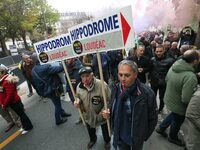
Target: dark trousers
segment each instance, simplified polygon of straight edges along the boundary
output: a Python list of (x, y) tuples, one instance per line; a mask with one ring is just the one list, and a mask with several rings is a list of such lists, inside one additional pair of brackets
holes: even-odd
[(164, 130), (170, 126), (169, 137), (173, 139), (177, 139), (178, 137), (178, 133), (182, 124), (183, 124), (185, 117), (185, 116), (180, 115), (173, 112), (171, 112), (163, 121), (160, 125), (160, 128)]
[(55, 113), (55, 116), (56, 124), (61, 122), (62, 121), (62, 117), (61, 116), (64, 111), (62, 108), (61, 103), (60, 96), (56, 96), (55, 94), (52, 94), (51, 97), (49, 97), (53, 103), (54, 105), (55, 111), (54, 115)]
[(113, 68), (109, 71), (111, 71), (111, 76), (112, 74), (113, 79), (115, 82), (118, 81), (118, 66), (114, 66), (110, 67)]
[(160, 100), (159, 111), (162, 111), (164, 107), (164, 101), (163, 101), (166, 88), (166, 86), (160, 86), (152, 84), (151, 83), (151, 87), (154, 92), (155, 96), (157, 95), (157, 91), (159, 90), (159, 98)]
[(118, 150), (131, 150), (131, 146), (129, 145), (128, 145), (122, 141), (120, 141), (118, 145)]
[(118, 149), (117, 150), (138, 150), (142, 150), (143, 146), (143, 143), (137, 145), (139, 146), (137, 148), (133, 148), (131, 149), (131, 147), (132, 146), (128, 145), (122, 141), (120, 141), (118, 145)]
[[(109, 133), (108, 132), (107, 123), (106, 123), (102, 125), (101, 126), (102, 132), (105, 143), (109, 143), (110, 141)], [(91, 126), (89, 124), (85, 124), (87, 125), (88, 134), (89, 132), (90, 141), (96, 141), (97, 138), (96, 133), (96, 128), (89, 127)]]
[(34, 127), (33, 126), (30, 120), (27, 115), (26, 115), (24, 111), (23, 104), (20, 102), (16, 102), (18, 103), (12, 104), (10, 106), (17, 114), (20, 118), (22, 125), (23, 129), (26, 130), (30, 130)]

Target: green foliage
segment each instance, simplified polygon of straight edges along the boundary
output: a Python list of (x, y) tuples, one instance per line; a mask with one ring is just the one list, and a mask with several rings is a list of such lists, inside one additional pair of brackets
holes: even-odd
[[(48, 26), (53, 28), (55, 24), (59, 19), (59, 14), (57, 10), (48, 5), (46, 0), (1, 0), (0, 3), (0, 41), (5, 41), (6, 38), (11, 38), (14, 44), (15, 37), (16, 38), (22, 37), (26, 46), (26, 35), (28, 32), (30, 36), (32, 36), (31, 40), (32, 39), (39, 36), (40, 38), (38, 38), (33, 40), (37, 41), (37, 39), (41, 39), (41, 36), (43, 36), (43, 38)], [(33, 35), (36, 34), (36, 36)]]
[(44, 0), (40, 3), (39, 8), (40, 6), (40, 15), (37, 23), (36, 26), (37, 31), (42, 34), (46, 34), (44, 33), (46, 32), (48, 27), (54, 27), (55, 24), (58, 20), (59, 22), (59, 14), (57, 10), (53, 8), (45, 2), (47, 1), (45, 0)]

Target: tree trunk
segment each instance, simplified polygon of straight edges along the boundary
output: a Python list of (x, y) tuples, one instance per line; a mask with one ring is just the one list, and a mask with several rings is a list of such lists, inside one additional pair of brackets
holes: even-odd
[(21, 32), (21, 36), (24, 42), (25, 47), (28, 51), (28, 44), (26, 40), (26, 31), (24, 30), (22, 31)]
[(13, 45), (15, 45), (15, 37), (14, 36), (10, 39), (12, 39)]
[(10, 51), (9, 50), (8, 51), (5, 43), (5, 39), (0, 39), (1, 46), (2, 48), (2, 52), (3, 52), (5, 56), (9, 56), (10, 55)]

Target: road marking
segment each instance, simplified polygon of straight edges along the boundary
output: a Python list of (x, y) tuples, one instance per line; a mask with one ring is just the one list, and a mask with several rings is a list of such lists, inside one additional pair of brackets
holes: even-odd
[(0, 149), (2, 149), (13, 140), (22, 133), (20, 131), (16, 131), (15, 133), (10, 136), (5, 140), (1, 143), (0, 144)]

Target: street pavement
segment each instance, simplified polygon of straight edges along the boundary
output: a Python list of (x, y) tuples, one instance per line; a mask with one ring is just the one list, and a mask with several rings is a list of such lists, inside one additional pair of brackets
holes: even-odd
[[(88, 134), (86, 128), (83, 124), (75, 125), (75, 123), (78, 118), (78, 112), (69, 101), (62, 101), (62, 105), (65, 111), (72, 114), (72, 116), (68, 118), (67, 122), (59, 126), (55, 126), (54, 113), (54, 108), (52, 103), (49, 99), (47, 102), (42, 102), (40, 98), (35, 92), (33, 96), (27, 98), (28, 90), (26, 83), (20, 85), (19, 93), (25, 106), (25, 110), (32, 122), (34, 127), (28, 134), (24, 135), (20, 135), (18, 136), (4, 147), (2, 150), (87, 150), (87, 144), (89, 140)], [(182, 150), (184, 149), (168, 142), (166, 138), (161, 137), (161, 136), (154, 132), (150, 138), (147, 142), (145, 142), (143, 150)], [(6, 126), (6, 122), (0, 117), (0, 144), (19, 129), (16, 127), (12, 128), (8, 133), (5, 133), (4, 130)], [(98, 138), (97, 142), (91, 150), (104, 150), (104, 143), (100, 128), (97, 128)], [(162, 116), (159, 116), (160, 120), (162, 119)]]

